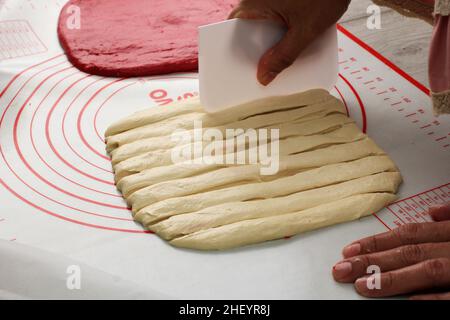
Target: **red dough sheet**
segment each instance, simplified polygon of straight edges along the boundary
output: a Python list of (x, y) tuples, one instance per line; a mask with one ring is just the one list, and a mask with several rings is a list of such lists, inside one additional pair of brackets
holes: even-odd
[(69, 59), (76, 67), (85, 72), (102, 76), (125, 77), (147, 76), (178, 72), (196, 71), (198, 67), (198, 27), (204, 25), (225, 20), (238, 0), (70, 0), (63, 8), (59, 17), (58, 30), (59, 40)]

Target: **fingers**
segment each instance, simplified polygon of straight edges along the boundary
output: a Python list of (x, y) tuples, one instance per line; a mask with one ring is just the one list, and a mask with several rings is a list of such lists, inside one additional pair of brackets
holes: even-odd
[(450, 259), (450, 241), (443, 243), (430, 243), (415, 245), (409, 245), (385, 251), (354, 257), (344, 260), (336, 264), (333, 269), (333, 277), (337, 282), (351, 283), (358, 279), (367, 275), (369, 266), (376, 266), (380, 268), (381, 272), (385, 272), (403, 268), (409, 266), (428, 260), (442, 258), (446, 258)]
[[(333, 277), (340, 282), (355, 282), (355, 289), (362, 295), (368, 297), (384, 297), (404, 294), (429, 289), (450, 287), (450, 206), (448, 204), (431, 208), (429, 212), (433, 219), (440, 222), (417, 224), (408, 224), (391, 231), (359, 240), (345, 247), (343, 251), (344, 260), (333, 267)], [(419, 295), (411, 298), (417, 300), (450, 299), (450, 293)], [(378, 266), (381, 274), (367, 276), (370, 266)], [(379, 280), (379, 286), (373, 286), (377, 279)]]
[(445, 222), (422, 223), (413, 223), (405, 225), (391, 231), (366, 238), (357, 241), (344, 248), (343, 253), (344, 258), (348, 258), (360, 255), (388, 250), (402, 246), (412, 244), (443, 242), (450, 241), (450, 221), (443, 221)]
[(437, 259), (433, 260), (428, 260), (415, 265), (394, 271), (383, 273), (379, 275), (379, 284), (378, 288), (370, 289), (374, 282), (373, 278), (368, 279), (368, 277), (358, 279), (355, 283), (355, 288), (358, 293), (366, 297), (385, 297), (405, 294), (433, 288), (442, 288), (450, 286), (450, 259)]
[(434, 294), (418, 295), (410, 297), (410, 300), (450, 300), (450, 293), (442, 293), (440, 294)]
[[(282, 40), (264, 54), (261, 58), (258, 65), (257, 79), (262, 85), (267, 85), (276, 78), (279, 73), (291, 65), (297, 58), (302, 50), (307, 44), (302, 38), (300, 32), (293, 28), (291, 28), (286, 33)], [(234, 18), (264, 20), (268, 20), (285, 26), (286, 24), (285, 20), (268, 6), (255, 5), (254, 3), (248, 2), (242, 2), (241, 5), (234, 9), (230, 14), (228, 18), (230, 19)]]
[(431, 217), (432, 217), (434, 221), (446, 221), (450, 220), (450, 203), (446, 203), (448, 204), (444, 204), (437, 206), (435, 206), (429, 209), (429, 213)]
[[(259, 19), (265, 19), (273, 21), (286, 27), (288, 30), (283, 39), (264, 54), (261, 58), (258, 65), (257, 78), (262, 85), (267, 85), (271, 82), (284, 70), (293, 64), (300, 54), (314, 39), (339, 20), (340, 17), (344, 14), (348, 7), (350, 0), (331, 1), (329, 0), (303, 1), (281, 0), (241, 0), (238, 7), (233, 10), (228, 18)], [(322, 10), (325, 6), (328, 10)]]
[(312, 39), (311, 35), (306, 37), (306, 33), (291, 28), (286, 33), (282, 39), (262, 56), (259, 62), (257, 76), (259, 82), (264, 85), (267, 85), (271, 82), (284, 70), (293, 64), (303, 50), (309, 43)]

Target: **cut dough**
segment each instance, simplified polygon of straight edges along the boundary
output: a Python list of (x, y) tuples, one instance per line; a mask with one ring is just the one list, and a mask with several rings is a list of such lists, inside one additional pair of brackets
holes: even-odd
[[(349, 118), (342, 114), (332, 114), (322, 118), (311, 120), (305, 123), (290, 123), (263, 127), (269, 129), (279, 129), (280, 139), (296, 136), (307, 136), (316, 134), (329, 132), (338, 129), (342, 126), (354, 122)], [(113, 165), (136, 156), (153, 151), (164, 150), (169, 150), (173, 148), (177, 145), (177, 141), (172, 141), (171, 136), (164, 136), (160, 137), (145, 138), (143, 137), (132, 141), (128, 141), (127, 144), (112, 151), (111, 156)], [(225, 129), (220, 128), (223, 135), (225, 138)], [(223, 140), (215, 142), (218, 144), (223, 144)], [(194, 134), (194, 130), (190, 130), (190, 134)], [(236, 136), (229, 138), (233, 140)]]
[(181, 179), (163, 182), (147, 187), (136, 192), (127, 199), (129, 204), (136, 211), (146, 206), (170, 198), (174, 198), (187, 195), (194, 194), (214, 189), (218, 187), (246, 181), (247, 182), (261, 181), (259, 165), (249, 165), (247, 166), (238, 166), (216, 170), (203, 174)]
[(200, 121), (205, 128), (210, 127), (214, 127), (222, 132), (228, 129), (238, 128), (243, 129), (251, 128), (256, 129), (263, 127), (290, 122), (299, 123), (315, 119), (319, 119), (327, 115), (335, 113), (345, 114), (345, 108), (335, 100), (328, 100), (326, 102), (308, 106), (265, 114), (250, 117), (230, 123), (225, 124), (223, 119), (212, 118), (209, 114), (190, 113), (161, 121), (158, 125), (154, 124), (150, 124), (143, 127), (136, 128), (113, 137), (107, 139), (107, 148), (109, 152), (115, 148), (129, 144), (136, 141), (139, 142), (146, 138), (160, 138), (165, 134), (171, 135), (175, 129), (180, 129), (191, 130), (194, 126), (194, 121)]
[[(363, 156), (378, 154), (383, 154), (384, 152), (379, 148), (369, 139), (363, 139), (360, 144), (358, 142), (332, 146), (327, 149), (320, 149), (308, 152), (301, 153), (291, 157), (281, 157), (280, 162), (293, 163), (298, 162), (298, 169), (305, 169), (333, 163), (353, 160)], [(162, 158), (165, 157), (164, 154), (156, 153), (155, 154), (149, 153), (126, 160), (116, 165), (114, 169), (116, 182), (119, 182), (122, 178), (154, 167), (155, 160), (148, 161), (147, 158), (154, 159), (156, 155), (161, 157), (158, 161), (163, 162)], [(216, 169), (222, 165), (215, 165)], [(291, 164), (290, 167), (295, 166), (295, 164)], [(204, 166), (209, 166), (211, 165), (204, 164)]]
[[(353, 124), (348, 124), (332, 132), (307, 136), (297, 136), (284, 139), (279, 144), (280, 150), (280, 154), (285, 155), (297, 153), (315, 148), (324, 145), (336, 144), (355, 141), (363, 138), (364, 134)], [(115, 166), (116, 172), (120, 172), (120, 170), (137, 170), (141, 171), (148, 168), (171, 164), (172, 162), (171, 157), (172, 149), (160, 149), (142, 153), (136, 155), (134, 150), (128, 153), (121, 155), (121, 162)], [(145, 148), (147, 142), (143, 141), (137, 144), (137, 149), (141, 150)], [(212, 145), (224, 146), (224, 152), (226, 152), (224, 141), (215, 141)], [(194, 144), (188, 144), (193, 148)]]
[[(209, 168), (202, 168), (201, 165), (190, 165), (180, 164), (182, 165), (168, 166), (160, 168), (171, 168), (162, 174), (155, 174), (155, 170), (151, 169), (146, 169), (136, 174), (123, 178), (118, 182), (117, 187), (123, 194), (127, 198), (134, 192), (147, 186), (166, 180), (171, 180), (175, 177), (184, 178), (196, 174), (205, 172)], [(341, 127), (343, 125), (354, 122), (349, 118), (341, 114), (334, 114), (321, 119), (313, 120), (307, 123), (295, 124), (291, 124), (280, 126), (280, 138), (284, 138), (293, 136), (302, 135), (306, 136), (331, 131)], [(155, 141), (155, 146), (161, 145), (164, 150), (170, 141), (170, 137), (162, 137)], [(187, 165), (187, 169), (178, 175), (179, 168)], [(175, 143), (171, 144), (171, 148), (175, 146)], [(271, 129), (275, 127), (267, 127)]]
[[(111, 154), (117, 184), (132, 209), (134, 219), (175, 246), (204, 250), (221, 250), (276, 239), (351, 220), (376, 212), (396, 199), (395, 194), (402, 180), (394, 162), (345, 115), (345, 108), (338, 100), (322, 90), (313, 90), (305, 93), (261, 100), (214, 114), (204, 114), (197, 98), (169, 107), (156, 107), (131, 116), (112, 125), (107, 132), (107, 148)], [(224, 154), (204, 155), (193, 160), (177, 163), (172, 163), (172, 150), (179, 145), (171, 140), (171, 132), (182, 128), (194, 134), (194, 121), (200, 121), (203, 129), (213, 128), (222, 134), (222, 140), (209, 141), (205, 136), (200, 135), (203, 145), (212, 146)], [(271, 156), (279, 160), (277, 173), (267, 176), (261, 174), (263, 164), (250, 162), (246, 156), (262, 147), (275, 152)], [(244, 133), (246, 129), (279, 129), (279, 149), (270, 149), (275, 142), (270, 140), (263, 143)], [(246, 159), (245, 163), (222, 163), (225, 156)], [(187, 140), (182, 147), (191, 150), (196, 143)], [(243, 129), (230, 136), (224, 134), (227, 129)], [(226, 147), (229, 142), (238, 142), (231, 150)]]
[(380, 210), (384, 207), (395, 201), (396, 196), (390, 193), (374, 193), (370, 194), (357, 195), (344, 199), (328, 203), (306, 210), (278, 216), (273, 216), (257, 219), (247, 220), (215, 228), (204, 230), (172, 240), (171, 244), (178, 247), (191, 248), (201, 250), (224, 250), (261, 242), (278, 239), (306, 232), (344, 222), (358, 219)]
[[(222, 123), (224, 124), (239, 121), (256, 114), (263, 114), (269, 112), (274, 112), (287, 109), (323, 103), (331, 100), (336, 102), (336, 98), (332, 97), (325, 91), (321, 89), (316, 89), (302, 93), (285, 96), (268, 98), (230, 108), (212, 115), (205, 114), (205, 117), (214, 123)], [(181, 102), (177, 102), (170, 106), (157, 106), (137, 113), (117, 122), (109, 127), (106, 131), (105, 135), (109, 140), (113, 136), (129, 130), (142, 127), (153, 123), (157, 126), (161, 126), (160, 122), (177, 116), (199, 111), (203, 112), (198, 96)]]
[[(179, 163), (168, 166), (144, 169), (138, 173), (126, 176), (122, 179), (117, 179), (118, 175), (122, 174), (116, 169), (116, 178), (118, 182), (117, 186), (123, 193), (126, 198), (134, 192), (147, 186), (164, 181), (187, 177), (224, 167), (225, 165), (210, 164), (212, 165), (187, 163)], [(302, 166), (299, 168), (309, 168), (308, 164), (318, 166), (327, 164), (325, 156), (330, 153), (332, 156), (328, 157), (328, 161), (341, 162), (349, 161), (372, 155), (383, 154), (383, 151), (376, 146), (369, 138), (364, 140), (350, 144), (338, 145), (325, 150), (318, 150), (304, 153), (294, 158)]]
[[(333, 184), (369, 175), (387, 171), (396, 171), (396, 165), (386, 156), (373, 156), (347, 163), (340, 163), (326, 166), (302, 172), (292, 176), (282, 178), (268, 182), (251, 183), (212, 191), (179, 197), (168, 198), (143, 208), (136, 213), (135, 219), (141, 222), (146, 226), (171, 216), (201, 210), (208, 207), (222, 203), (240, 201), (246, 201), (254, 199), (267, 199), (280, 196)], [(135, 206), (134, 211), (135, 212), (139, 206)], [(296, 166), (295, 161), (291, 165)]]
[[(163, 182), (155, 185), (151, 185), (136, 192), (128, 199), (129, 204), (132, 205), (134, 211), (138, 210), (146, 205), (169, 198), (173, 198), (214, 188), (220, 183), (222, 185), (234, 183), (241, 181), (248, 181), (261, 180), (260, 175), (260, 165), (248, 165), (244, 166), (237, 166), (225, 168), (195, 176), (177, 180)], [(285, 171), (298, 170), (296, 161), (287, 162), (280, 161), (280, 166), (278, 174), (274, 177), (281, 177)], [(301, 150), (301, 148), (291, 148), (291, 150)], [(175, 193), (175, 187), (178, 191)], [(164, 196), (160, 193), (166, 194)]]
[(178, 116), (195, 112), (202, 112), (203, 110), (198, 98), (192, 98), (181, 102), (175, 102), (171, 107), (163, 106), (157, 106), (134, 113), (126, 118), (115, 123), (108, 127), (105, 133), (107, 140), (122, 133), (133, 129), (142, 127), (149, 124), (156, 123)]
[(221, 165), (217, 164), (202, 164), (204, 163), (197, 164), (189, 162), (187, 163), (182, 163), (149, 169), (136, 174), (125, 177), (118, 182), (117, 187), (122, 193), (126, 199), (127, 198), (136, 191), (160, 182), (169, 181), (176, 179), (192, 176), (210, 171), (216, 169), (222, 168), (226, 166), (225, 164)]
[(382, 192), (395, 192), (401, 182), (401, 175), (397, 172), (388, 172), (364, 177), (329, 186), (296, 193), (286, 196), (260, 200), (237, 202), (231, 202), (209, 207), (197, 212), (173, 216), (154, 225), (149, 226), (149, 229), (157, 233), (166, 240), (203, 230), (217, 227), (241, 221), (266, 217), (299, 211), (314, 207), (325, 203), (334, 201), (358, 194)]

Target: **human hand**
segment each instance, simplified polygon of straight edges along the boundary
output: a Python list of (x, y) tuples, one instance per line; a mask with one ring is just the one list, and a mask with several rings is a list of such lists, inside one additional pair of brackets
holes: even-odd
[(267, 85), (278, 76), (278, 74), (291, 65), (305, 48), (317, 37), (329, 27), (338, 21), (348, 8), (350, 0), (241, 0), (240, 4), (233, 10), (229, 17), (230, 18), (254, 19), (259, 20), (270, 20), (280, 24), (287, 28), (287, 32), (282, 40), (264, 54), (259, 61), (257, 76), (259, 82), (264, 85)]
[[(429, 213), (435, 222), (416, 224), (408, 224), (391, 231), (359, 240), (345, 247), (343, 251), (344, 260), (334, 265), (332, 273), (335, 280), (344, 283), (355, 283), (355, 288), (358, 293), (366, 297), (384, 297), (414, 293), (425, 290), (432, 290), (432, 293), (413, 296), (412, 299), (450, 299), (450, 292), (442, 293), (442, 290), (450, 289), (450, 203), (429, 209)], [(379, 289), (369, 289), (367, 285), (367, 270), (368, 266), (378, 266), (381, 271)]]

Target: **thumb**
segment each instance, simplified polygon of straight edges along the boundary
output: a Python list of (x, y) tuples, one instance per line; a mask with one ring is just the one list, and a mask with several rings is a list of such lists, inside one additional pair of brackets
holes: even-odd
[(450, 220), (450, 203), (446, 203), (448, 204), (444, 204), (436, 206), (430, 208), (428, 212), (435, 222), (436, 221), (446, 221)]
[(308, 45), (310, 41), (301, 31), (293, 29), (289, 29), (281, 40), (261, 57), (258, 67), (257, 77), (260, 83), (266, 86), (271, 82), (285, 69), (292, 65), (303, 50)]

